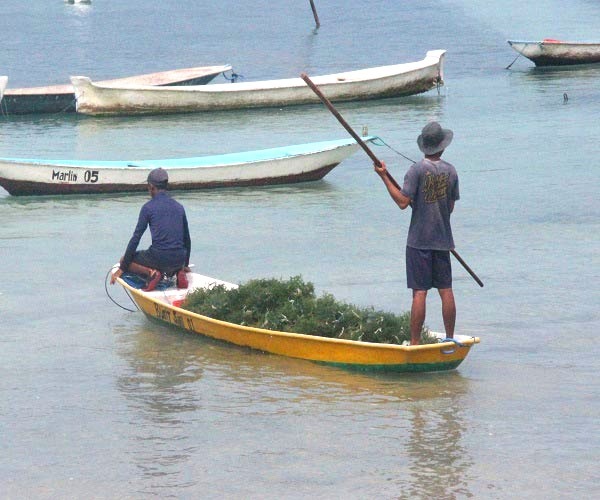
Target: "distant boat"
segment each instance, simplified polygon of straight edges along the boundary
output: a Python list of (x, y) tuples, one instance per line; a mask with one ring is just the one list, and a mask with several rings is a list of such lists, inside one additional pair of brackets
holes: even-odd
[[(341, 139), (246, 152), (190, 158), (130, 161), (97, 161), (0, 158), (0, 185), (12, 195), (86, 194), (97, 193), (147, 191), (147, 175), (153, 168), (162, 167), (169, 172), (169, 190), (186, 190), (223, 187), (258, 186), (319, 180), (337, 165), (356, 151), (359, 146), (353, 139)], [(375, 140), (373, 135), (362, 139), (368, 142)]]
[[(39, 87), (9, 89), (5, 91), (4, 98), (0, 104), (0, 112), (7, 114), (21, 114), (75, 112), (75, 96), (73, 86), (69, 84)], [(133, 85), (203, 85), (209, 82), (218, 75), (232, 69), (231, 65), (214, 65), (179, 69), (103, 81), (102, 84)]]
[[(75, 89), (78, 112), (93, 115), (150, 114), (209, 111), (269, 107), (279, 107), (320, 102), (319, 98), (300, 77), (287, 79), (251, 82), (241, 82), (203, 86), (175, 87), (126, 86), (122, 85), (95, 83), (85, 76), (72, 76), (71, 80)], [(355, 71), (312, 77), (313, 81), (331, 101), (357, 101), (409, 95), (421, 93), (443, 84), (443, 63), (445, 50), (428, 51), (423, 60), (417, 62), (369, 68)]]
[[(195, 273), (188, 272), (189, 289), (179, 289), (173, 286), (157, 291), (146, 292), (139, 288), (135, 275), (125, 274), (116, 280), (147, 317), (196, 334), (264, 352), (362, 372), (430, 372), (456, 369), (464, 360), (474, 345), (480, 342), (479, 336), (455, 335), (453, 339), (446, 339), (445, 334), (429, 332), (438, 339), (437, 343), (410, 346), (349, 340), (255, 328), (218, 320), (192, 312), (181, 307), (188, 293), (198, 289), (221, 285), (228, 290), (238, 285)], [(113, 272), (119, 267), (115, 265)]]
[(596, 63), (600, 62), (600, 43), (590, 42), (567, 42), (551, 39), (545, 39), (541, 41), (525, 41), (507, 40), (508, 43), (515, 51), (534, 62), (536, 66), (554, 66), (587, 64)]
[(72, 4), (91, 4), (91, 1), (93, 0), (65, 0), (65, 3)]

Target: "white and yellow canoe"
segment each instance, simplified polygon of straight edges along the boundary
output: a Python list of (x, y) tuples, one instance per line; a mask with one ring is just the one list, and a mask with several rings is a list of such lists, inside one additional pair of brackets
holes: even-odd
[(196, 289), (220, 285), (227, 287), (236, 287), (237, 285), (206, 276), (188, 272), (189, 288), (184, 290), (173, 287), (145, 292), (125, 276), (117, 279), (142, 312), (148, 317), (191, 332), (239, 346), (247, 347), (269, 353), (340, 367), (363, 371), (422, 372), (449, 370), (457, 368), (466, 357), (473, 345), (480, 342), (479, 338), (460, 335), (456, 335), (453, 341), (442, 341), (445, 335), (435, 334), (440, 339), (440, 343), (409, 346), (355, 341), (276, 331), (250, 327), (229, 323), (191, 312), (181, 307), (188, 293)]

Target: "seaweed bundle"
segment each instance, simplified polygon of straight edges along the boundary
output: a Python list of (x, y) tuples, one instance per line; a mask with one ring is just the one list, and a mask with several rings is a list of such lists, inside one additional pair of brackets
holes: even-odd
[[(236, 324), (273, 330), (369, 342), (400, 344), (410, 340), (410, 313), (405, 313), (400, 315), (376, 310), (372, 307), (361, 307), (338, 301), (329, 293), (316, 297), (313, 283), (306, 282), (298, 275), (287, 280), (269, 279), (259, 279), (251, 280), (231, 290), (219, 285), (206, 289), (198, 289), (188, 295), (182, 307), (193, 312), (216, 319)], [(421, 343), (433, 343), (438, 341), (429, 335), (427, 329), (423, 329)]]

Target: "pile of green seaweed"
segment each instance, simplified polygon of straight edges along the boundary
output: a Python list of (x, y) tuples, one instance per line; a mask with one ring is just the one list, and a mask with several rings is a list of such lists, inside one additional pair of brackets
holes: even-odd
[[(238, 288), (228, 289), (220, 284), (209, 289), (198, 289), (188, 295), (182, 307), (193, 312), (216, 319), (236, 324), (272, 330), (378, 343), (401, 344), (405, 341), (410, 341), (410, 313), (396, 315), (388, 312), (378, 311), (371, 307), (363, 308), (337, 301), (328, 293), (316, 298), (314, 286), (311, 282), (304, 282), (301, 276), (293, 276), (289, 280), (269, 279), (255, 279), (242, 284)], [(428, 329), (423, 329), (421, 336), (421, 343), (436, 343), (436, 339), (430, 335)]]

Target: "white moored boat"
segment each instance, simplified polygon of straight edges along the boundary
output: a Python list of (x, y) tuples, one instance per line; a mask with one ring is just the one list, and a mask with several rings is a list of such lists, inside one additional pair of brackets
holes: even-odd
[[(176, 87), (127, 86), (95, 83), (85, 76), (72, 76), (71, 81), (75, 89), (77, 112), (94, 115), (149, 114), (209, 111), (219, 110), (286, 106), (321, 102), (318, 98), (300, 77), (287, 79), (251, 82), (241, 82), (200, 86)], [(443, 83), (443, 63), (445, 50), (428, 51), (424, 60), (404, 64), (376, 67), (341, 73), (310, 77), (330, 101), (358, 101), (402, 96), (423, 93)]]
[[(152, 169), (162, 167), (169, 172), (169, 190), (186, 190), (207, 188), (268, 185), (310, 181), (321, 179), (338, 164), (360, 148), (354, 139), (342, 139), (237, 153), (189, 158), (130, 161), (107, 161), (0, 158), (0, 185), (12, 195), (78, 194), (143, 191), (147, 190), (147, 176)], [(375, 140), (374, 135), (363, 139), (369, 142)]]
[(534, 62), (536, 66), (558, 66), (596, 63), (600, 62), (600, 43), (594, 42), (565, 42), (553, 39), (546, 39), (539, 41), (526, 41), (508, 40), (508, 43), (515, 51)]

